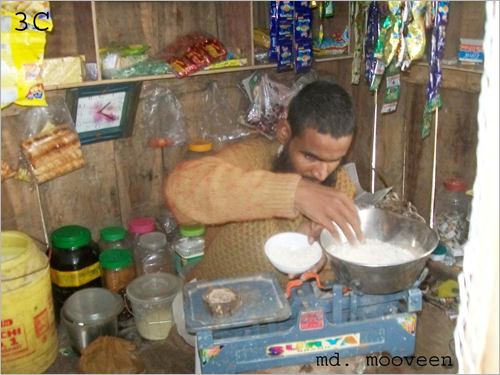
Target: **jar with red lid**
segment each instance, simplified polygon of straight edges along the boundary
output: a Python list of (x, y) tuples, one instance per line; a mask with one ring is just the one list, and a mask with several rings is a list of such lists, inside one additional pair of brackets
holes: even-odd
[(128, 225), (128, 241), (133, 245), (131, 246), (135, 249), (139, 242), (140, 237), (144, 234), (150, 233), (155, 231), (155, 223), (154, 219), (147, 217), (136, 217), (131, 220)]
[(443, 187), (438, 193), (436, 199), (435, 223), (442, 242), (447, 243), (451, 243), (456, 241), (460, 245), (464, 243), (467, 237), (468, 228), (467, 227), (467, 212), (470, 199), (466, 194), (467, 184), (465, 180), (458, 178), (447, 178), (444, 182)]

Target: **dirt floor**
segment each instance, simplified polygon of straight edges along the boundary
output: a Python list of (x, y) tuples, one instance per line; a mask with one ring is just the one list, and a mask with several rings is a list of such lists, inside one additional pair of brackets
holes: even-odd
[[(446, 367), (418, 366), (415, 359), (410, 367), (406, 362), (397, 367), (392, 365), (375, 367), (365, 367), (366, 360), (364, 356), (353, 357), (340, 360), (341, 367), (324, 366), (319, 368), (316, 364), (300, 365), (268, 369), (257, 372), (264, 374), (306, 373), (315, 374), (345, 374), (349, 373), (368, 374), (411, 374), (420, 373), (435, 374), (442, 373), (449, 374), (458, 372), (458, 366), (454, 351), (453, 333), (454, 325), (445, 313), (440, 309), (424, 302), (422, 311), (418, 314), (417, 329), (417, 337), (415, 357), (422, 356), (429, 358), (433, 356), (451, 356), (453, 367)], [(142, 339), (138, 334), (134, 326), (121, 331), (120, 336), (136, 343), (138, 347), (138, 352), (146, 362), (146, 373), (194, 373), (194, 349), (188, 345), (184, 341), (177, 333), (176, 329), (172, 329), (167, 340), (154, 342)], [(54, 374), (67, 373), (77, 373), (78, 358), (65, 354), (60, 354), (55, 363), (45, 372)], [(59, 327), (59, 337), (61, 352), (68, 352), (69, 343), (64, 327)]]

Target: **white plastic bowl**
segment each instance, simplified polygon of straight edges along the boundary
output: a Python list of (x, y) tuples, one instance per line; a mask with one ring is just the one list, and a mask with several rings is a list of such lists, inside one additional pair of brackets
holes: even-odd
[[(309, 244), (307, 236), (299, 233), (280, 233), (270, 238), (265, 245), (265, 251), (266, 255), (272, 264), (280, 271), (286, 274), (300, 274), (305, 272), (311, 268), (322, 259), (322, 247), (316, 242), (312, 245)], [(272, 251), (276, 246), (284, 247), (288, 248), (290, 252), (302, 250), (305, 247), (312, 247), (316, 256), (313, 262), (309, 264), (305, 263), (299, 267), (290, 267), (286, 265), (280, 264), (278, 259), (273, 258)]]

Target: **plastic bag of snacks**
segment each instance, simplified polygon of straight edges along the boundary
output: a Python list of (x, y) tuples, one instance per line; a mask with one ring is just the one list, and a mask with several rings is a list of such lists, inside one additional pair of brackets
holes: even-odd
[(240, 86), (247, 94), (251, 102), (250, 108), (246, 114), (245, 120), (245, 124), (256, 129), (268, 138), (272, 139), (275, 133), (278, 121), (286, 116), (286, 110), (293, 94), (291, 89), (281, 84), (274, 81), (266, 74), (255, 73), (242, 82)]
[(346, 52), (348, 48), (349, 42), (349, 28), (347, 27), (341, 36), (339, 33), (335, 32), (332, 38), (324, 38), (322, 39), (318, 38), (313, 41), (313, 51), (316, 56), (329, 56), (342, 54)]
[(118, 79), (134, 77), (138, 77), (158, 75), (171, 74), (172, 71), (168, 63), (162, 60), (156, 60), (147, 58), (148, 59), (124, 68), (114, 71), (111, 75), (110, 79)]
[[(50, 98), (46, 107), (36, 107), (27, 109), (23, 116), (25, 130), (21, 144), (22, 163), (26, 169), (34, 176), (36, 182), (40, 184), (80, 168), (84, 165), (80, 142), (72, 119), (63, 97)], [(24, 172), (23, 176), (28, 175)]]
[[(4, 15), (12, 17), (24, 22), (32, 26), (36, 26), (39, 31), (52, 31), (53, 25), (50, 9), (50, 3), (47, 1), (1, 1), (1, 10), (2, 16)], [(26, 26), (21, 26), (19, 28), (23, 28)]]
[(149, 145), (154, 148), (159, 147), (159, 148), (179, 145), (186, 142), (188, 138), (187, 127), (185, 119), (185, 114), (181, 104), (175, 95), (168, 89), (158, 86), (153, 86), (148, 88), (147, 97), (144, 101), (144, 110), (146, 122), (150, 131)]
[(216, 38), (200, 33), (193, 33), (182, 37), (167, 47), (158, 57), (165, 59), (177, 76), (183, 77), (193, 73), (205, 67), (221, 61), (225, 60), (227, 56), (227, 51), (225, 46)]
[(203, 105), (205, 117), (204, 120), (211, 128), (210, 135), (213, 140), (223, 142), (233, 140), (250, 134), (249, 130), (239, 125), (237, 121), (237, 115), (234, 109), (229, 103), (225, 94), (221, 92), (216, 82), (212, 81), (209, 84), (205, 92)]
[(38, 30), (28, 24), (29, 27), (23, 31), (17, 31), (16, 28), (21, 29), (24, 27), (18, 18), (6, 14), (3, 10), (3, 1), (2, 4), (1, 29), (1, 109), (12, 103), (24, 106), (46, 106), (45, 93), (42, 78), (42, 68), (46, 38), (46, 33)]
[(151, 47), (144, 45), (137, 45), (115, 46), (111, 46), (100, 49), (100, 54), (103, 78), (110, 79), (120, 71), (148, 59), (148, 56), (145, 52)]

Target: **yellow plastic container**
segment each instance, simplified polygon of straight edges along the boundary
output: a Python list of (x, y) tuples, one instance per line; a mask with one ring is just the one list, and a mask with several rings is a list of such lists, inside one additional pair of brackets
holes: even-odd
[(20, 232), (10, 231), (2, 231), (1, 237), (1, 373), (42, 373), (54, 362), (58, 353), (58, 346), (50, 278), (50, 266), (47, 258), (30, 237)]

